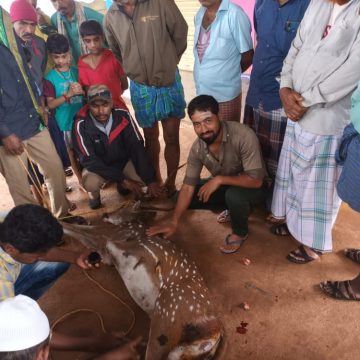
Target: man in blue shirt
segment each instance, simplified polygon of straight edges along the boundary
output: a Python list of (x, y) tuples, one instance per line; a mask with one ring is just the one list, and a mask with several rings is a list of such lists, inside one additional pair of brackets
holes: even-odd
[[(287, 118), (283, 110), (279, 94), (279, 78), (283, 63), (310, 0), (256, 0), (254, 14), (254, 25), (257, 37), (257, 43), (253, 60), (253, 67), (246, 102), (244, 118), (244, 123), (250, 126), (256, 133), (259, 139), (265, 164), (270, 177), (274, 182), (287, 122)], [(272, 193), (272, 187), (268, 197), (268, 206), (271, 207)]]
[(211, 95), (219, 102), (220, 110), (220, 120), (240, 121), (241, 109), (241, 73), (251, 65), (253, 53), (253, 46), (251, 36), (251, 24), (245, 12), (239, 7), (233, 4), (228, 0), (201, 0), (201, 7), (198, 11), (195, 17), (194, 58), (195, 56), (194, 75), (197, 95)]

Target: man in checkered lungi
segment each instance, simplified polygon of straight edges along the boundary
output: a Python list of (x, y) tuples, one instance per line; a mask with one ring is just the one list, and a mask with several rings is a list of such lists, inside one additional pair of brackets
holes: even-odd
[(275, 177), (286, 128), (287, 118), (282, 106), (279, 94), (279, 83), (277, 79), (280, 74), (282, 66), (298, 27), (309, 4), (310, 0), (296, 0), (292, 1), (282, 0), (257, 0), (254, 8), (255, 29), (257, 37), (257, 43), (253, 60), (253, 67), (245, 107), (244, 122), (254, 130), (260, 142), (262, 153), (268, 174), (272, 181), (272, 185), (269, 189), (267, 196), (267, 206), (270, 211)]
[(151, 159), (156, 172), (157, 183), (162, 183), (159, 161), (160, 148), (159, 135), (159, 122), (161, 122), (165, 144), (164, 155), (167, 167), (167, 175), (166, 186), (169, 196), (175, 192), (175, 181), (180, 155), (179, 133), (180, 121), (185, 115), (185, 107), (184, 92), (177, 66), (187, 46), (187, 23), (173, 0), (144, 0), (140, 1), (132, 0), (114, 0), (105, 17), (104, 27), (106, 38), (111, 49), (121, 62), (127, 75), (130, 79), (130, 87), (131, 99), (135, 112), (136, 120), (144, 132), (146, 150)]
[[(311, 1), (285, 60), (281, 75), (280, 95), (284, 109), (288, 118), (288, 122), (276, 177), (272, 207), (273, 217), (281, 221), (286, 221), (287, 227), (292, 236), (301, 244), (296, 250), (290, 252), (287, 259), (293, 263), (303, 264), (319, 258), (322, 253), (332, 251), (332, 227), (336, 219), (341, 202), (336, 191), (336, 184), (342, 168), (336, 163), (335, 154), (340, 142), (342, 133), (350, 118), (350, 103), (351, 93), (355, 89), (360, 78), (360, 73), (358, 60), (360, 56), (360, 25), (359, 16), (360, 0), (334, 0), (330, 1)], [(280, 225), (278, 235), (284, 234), (284, 225)]]

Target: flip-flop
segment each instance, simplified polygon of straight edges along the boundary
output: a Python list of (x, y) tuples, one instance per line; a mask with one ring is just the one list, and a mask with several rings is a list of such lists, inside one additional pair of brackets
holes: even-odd
[(290, 252), (286, 257), (288, 261), (298, 264), (305, 264), (315, 260), (319, 258), (322, 254), (321, 252), (311, 248), (311, 250), (318, 256), (314, 257), (310, 256), (306, 251), (304, 245), (301, 245), (296, 249)]
[(355, 262), (360, 264), (360, 249), (349, 248), (344, 250), (345, 256)]
[(225, 210), (221, 212), (217, 217), (217, 222), (222, 223), (227, 223), (231, 221), (230, 214), (229, 210)]
[(270, 232), (274, 234), (274, 235), (281, 236), (290, 236), (291, 234), (288, 228), (286, 223), (281, 223), (283, 224), (275, 224), (270, 227)]
[[(249, 235), (246, 235), (240, 239), (238, 240), (230, 240), (230, 236), (233, 234), (230, 234), (225, 237), (223, 246), (220, 246), (220, 251), (223, 253), (227, 254), (231, 254), (237, 252), (246, 240), (247, 240), (248, 236)], [(226, 246), (233, 246), (235, 247), (231, 249), (227, 249)]]
[(360, 301), (360, 295), (358, 295), (354, 292), (352, 288), (349, 280), (345, 280), (347, 281), (329, 281), (321, 282), (319, 285), (321, 290), (327, 295), (335, 299), (341, 300)]
[(280, 219), (276, 218), (271, 214), (269, 214), (266, 218), (266, 222), (270, 224), (281, 224), (285, 222), (285, 219)]

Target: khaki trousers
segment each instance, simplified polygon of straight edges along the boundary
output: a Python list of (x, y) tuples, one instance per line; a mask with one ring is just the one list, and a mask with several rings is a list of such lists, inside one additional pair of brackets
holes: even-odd
[[(61, 161), (57, 153), (54, 145), (50, 137), (48, 130), (45, 129), (26, 141), (22, 141), (29, 155), (31, 161), (38, 165), (40, 171), (44, 176), (45, 183), (49, 193), (51, 209), (52, 213), (57, 217), (65, 216), (68, 212), (70, 204), (65, 195), (65, 190), (66, 184), (65, 177)], [(27, 169), (27, 155), (25, 151), (20, 156), (6, 154), (4, 147), (0, 145), (0, 172), (5, 178), (15, 205), (31, 203), (36, 204), (35, 200), (31, 193), (26, 171), (22, 165), (21, 160)]]
[[(83, 169), (82, 174), (82, 179), (84, 187), (88, 193), (90, 199), (96, 199), (100, 197), (100, 191), (102, 187), (103, 187), (107, 180), (95, 173), (91, 172), (86, 169)], [(123, 173), (126, 178), (140, 182), (142, 182), (141, 178), (138, 175), (132, 162), (130, 160), (123, 169)]]

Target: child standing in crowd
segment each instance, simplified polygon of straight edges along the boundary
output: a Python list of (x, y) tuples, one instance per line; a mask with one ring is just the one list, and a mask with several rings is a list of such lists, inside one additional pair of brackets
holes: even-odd
[(55, 97), (47, 96), (47, 102), (49, 109), (56, 109), (55, 117), (59, 127), (63, 133), (71, 164), (74, 172), (78, 179), (80, 185), (82, 188), (81, 172), (73, 150), (71, 139), (71, 134), (74, 118), (83, 105), (83, 91), (81, 86), (78, 82), (78, 72), (77, 68), (71, 66), (71, 59), (69, 42), (65, 36), (60, 34), (52, 34), (47, 41), (47, 49), (54, 63), (54, 69), (48, 72), (45, 77), (53, 86), (55, 90)]
[(79, 33), (89, 53), (89, 54), (81, 56), (78, 63), (79, 75), (79, 83), (86, 89), (92, 85), (100, 84), (105, 85), (110, 89), (114, 105), (116, 107), (127, 109), (126, 105), (121, 96), (124, 90), (128, 89), (128, 83), (127, 78), (121, 65), (112, 52), (108, 49), (104, 48), (104, 35), (102, 27), (97, 21), (93, 20), (85, 21), (80, 25)]

